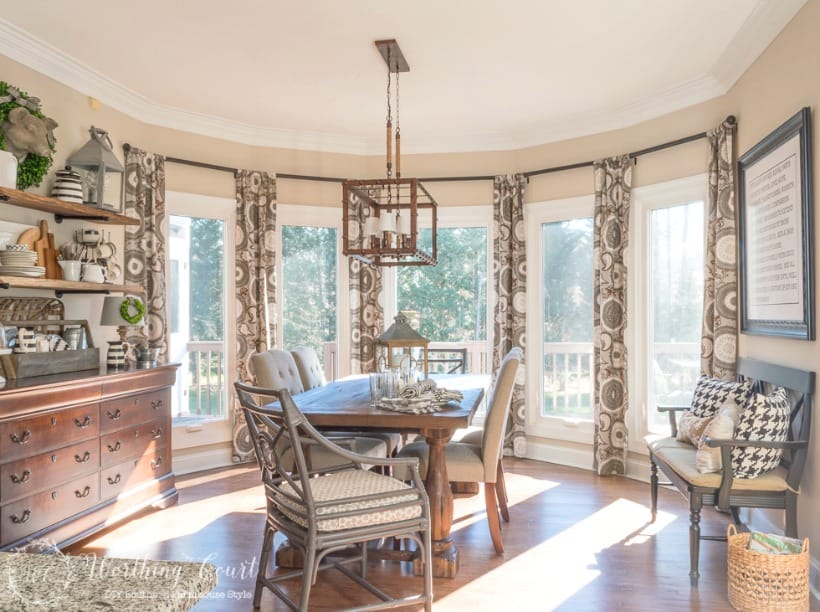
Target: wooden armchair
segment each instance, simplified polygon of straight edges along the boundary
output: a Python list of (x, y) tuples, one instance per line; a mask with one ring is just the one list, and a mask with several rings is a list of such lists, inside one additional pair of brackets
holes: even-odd
[[(726, 540), (725, 536), (705, 536), (700, 534), (700, 517), (702, 506), (714, 506), (731, 513), (735, 524), (740, 524), (738, 509), (742, 507), (780, 509), (785, 510), (785, 532), (788, 537), (797, 537), (797, 499), (809, 442), (815, 373), (781, 366), (743, 357), (738, 362), (738, 381), (751, 380), (753, 393), (764, 394), (776, 386), (787, 389), (790, 406), (786, 441), (719, 439), (703, 438), (707, 446), (720, 449), (722, 467), (720, 472), (702, 473), (695, 468), (696, 448), (676, 440), (677, 428), (676, 414), (689, 407), (658, 407), (659, 411), (668, 412), (672, 437), (647, 436), (650, 455), (651, 512), (653, 522), (656, 517), (660, 470), (676, 488), (689, 500), (690, 514), (690, 583), (696, 587), (699, 579), (698, 565), (700, 540)], [(753, 478), (736, 478), (733, 472), (732, 449), (741, 448), (783, 449), (777, 468)]]

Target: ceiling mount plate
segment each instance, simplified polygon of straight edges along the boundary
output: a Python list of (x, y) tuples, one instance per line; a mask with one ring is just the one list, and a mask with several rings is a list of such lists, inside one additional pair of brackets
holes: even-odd
[[(396, 40), (394, 39), (388, 39), (384, 40), (376, 40), (375, 44), (384, 60), (388, 65), (390, 72), (409, 72), (410, 68)], [(390, 58), (388, 63), (388, 49)]]

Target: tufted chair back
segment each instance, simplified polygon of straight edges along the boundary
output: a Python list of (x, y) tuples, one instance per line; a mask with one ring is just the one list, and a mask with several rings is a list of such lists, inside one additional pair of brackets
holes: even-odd
[(298, 369), (291, 353), (278, 349), (271, 349), (251, 356), (251, 369), (256, 378), (258, 386), (270, 389), (287, 389), (292, 396), (304, 391)]
[(297, 346), (291, 352), (298, 370), (304, 390), (308, 390), (325, 385), (326, 381), (322, 365), (316, 351), (312, 348), (304, 346)]

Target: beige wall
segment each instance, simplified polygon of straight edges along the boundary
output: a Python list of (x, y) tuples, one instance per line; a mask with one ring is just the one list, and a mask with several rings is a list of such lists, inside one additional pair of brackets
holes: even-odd
[[(550, 167), (624, 153), (713, 128), (729, 113), (738, 116), (738, 153), (745, 151), (803, 106), (816, 107), (820, 98), (820, 81), (817, 60), (820, 56), (820, 0), (810, 0), (792, 22), (725, 96), (630, 128), (516, 151), (487, 153), (420, 155), (407, 156), (403, 163), (405, 176), (489, 175)], [(91, 109), (86, 96), (1, 56), (0, 76), (43, 100), (44, 111), (59, 122), (56, 168), (87, 139), (87, 127), (92, 124), (109, 130), (117, 147), (125, 142), (154, 152), (228, 166), (292, 173), (343, 177), (382, 174), (381, 158), (250, 147), (221, 140), (145, 125), (108, 108)], [(703, 140), (640, 158), (634, 172), (635, 187), (704, 172), (707, 150)], [(817, 343), (740, 335), (740, 353), (807, 369), (820, 370)], [(233, 181), (229, 174), (168, 164), (167, 189), (233, 198)], [(526, 194), (527, 203), (590, 193), (593, 182), (590, 168), (534, 177)], [(820, 522), (812, 517), (811, 509), (820, 504), (820, 470), (816, 466), (820, 444), (816, 427), (803, 484), (799, 516), (801, 533), (820, 543)], [(279, 202), (339, 206), (340, 192), (338, 185), (287, 180), (279, 181)], [(492, 195), (490, 182), (431, 183), (429, 187), (442, 206), (490, 203)], [(98, 297), (67, 297), (71, 316), (92, 317), (99, 312)], [(34, 223), (39, 215), (3, 206), (3, 218)], [(58, 229), (58, 241), (66, 240), (72, 224)], [(820, 156), (815, 156), (814, 179), (820, 182)], [(812, 140), (818, 141), (816, 126)], [(47, 193), (48, 184), (38, 191)]]

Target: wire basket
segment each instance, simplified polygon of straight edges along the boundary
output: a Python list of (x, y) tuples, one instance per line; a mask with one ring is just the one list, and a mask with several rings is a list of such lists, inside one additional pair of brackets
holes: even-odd
[(757, 552), (748, 549), (750, 533), (738, 533), (734, 524), (730, 524), (727, 531), (728, 553), (728, 594), (730, 603), (736, 610), (747, 611), (809, 611), (810, 596), (809, 587), (809, 539), (804, 539), (801, 552), (796, 554), (774, 554)]

